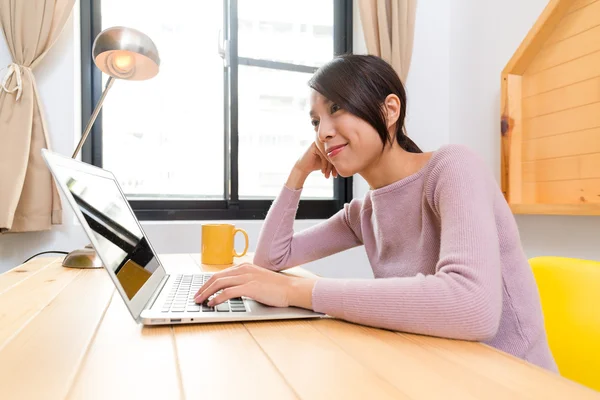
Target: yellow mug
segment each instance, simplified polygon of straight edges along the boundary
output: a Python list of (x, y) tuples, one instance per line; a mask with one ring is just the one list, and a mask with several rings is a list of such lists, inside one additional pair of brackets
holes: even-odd
[[(245, 255), (248, 249), (249, 243), (247, 232), (245, 230), (237, 228), (233, 225), (229, 224), (204, 224), (202, 227), (202, 239), (201, 254), (202, 264), (213, 265), (225, 265), (233, 263), (233, 257), (241, 257)], [(245, 238), (245, 248), (241, 254), (237, 253), (234, 246), (234, 237), (237, 232), (241, 232)]]

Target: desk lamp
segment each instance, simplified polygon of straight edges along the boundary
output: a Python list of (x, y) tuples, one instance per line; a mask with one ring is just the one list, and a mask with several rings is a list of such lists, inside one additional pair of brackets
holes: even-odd
[[(105, 29), (95, 38), (92, 49), (92, 54), (95, 65), (104, 73), (110, 76), (98, 103), (71, 158), (76, 158), (84, 143), (102, 106), (106, 96), (115, 79), (134, 80), (145, 80), (155, 77), (159, 71), (160, 60), (157, 48), (152, 40), (142, 32), (131, 28), (117, 26)], [(76, 268), (102, 268), (102, 263), (92, 246), (88, 244), (85, 248), (72, 251), (64, 259), (62, 266)]]

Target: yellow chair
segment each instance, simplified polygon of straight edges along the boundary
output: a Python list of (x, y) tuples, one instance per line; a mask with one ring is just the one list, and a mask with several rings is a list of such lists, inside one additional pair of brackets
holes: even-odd
[(539, 289), (549, 345), (562, 376), (594, 389), (600, 391), (600, 262), (587, 260), (559, 257), (536, 257), (529, 260)]

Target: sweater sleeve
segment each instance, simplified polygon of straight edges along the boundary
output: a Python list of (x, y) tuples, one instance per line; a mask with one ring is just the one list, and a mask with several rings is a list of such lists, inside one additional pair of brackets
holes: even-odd
[(295, 233), (293, 225), (300, 199), (301, 189), (292, 190), (284, 186), (270, 208), (260, 233), (253, 262), (257, 265), (273, 270), (278, 271), (322, 258), (363, 244), (356, 233), (359, 229), (356, 225), (352, 226), (350, 221), (358, 221), (358, 215), (360, 211), (360, 203), (356, 201), (344, 205), (344, 208), (328, 219), (302, 231)]
[(494, 204), (497, 187), (494, 179), (480, 160), (468, 152), (460, 152), (458, 156), (443, 160), (434, 169), (426, 188), (431, 207), (441, 220), (441, 239), (439, 259), (434, 276), (419, 274), (412, 277), (389, 278), (370, 280), (342, 280), (322, 279), (316, 282), (313, 292), (313, 308), (317, 311), (350, 321), (393, 330), (467, 340), (483, 341), (495, 336), (500, 322), (502, 307), (502, 287), (499, 242), (495, 218)]

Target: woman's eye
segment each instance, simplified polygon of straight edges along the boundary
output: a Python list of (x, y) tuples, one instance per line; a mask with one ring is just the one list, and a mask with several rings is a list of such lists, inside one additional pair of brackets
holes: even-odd
[(311, 120), (311, 124), (313, 127), (317, 127), (319, 125), (319, 121), (317, 120), (313, 120), (315, 119)]
[(331, 108), (331, 112), (332, 114), (341, 109), (341, 107), (336, 104), (332, 104)]

